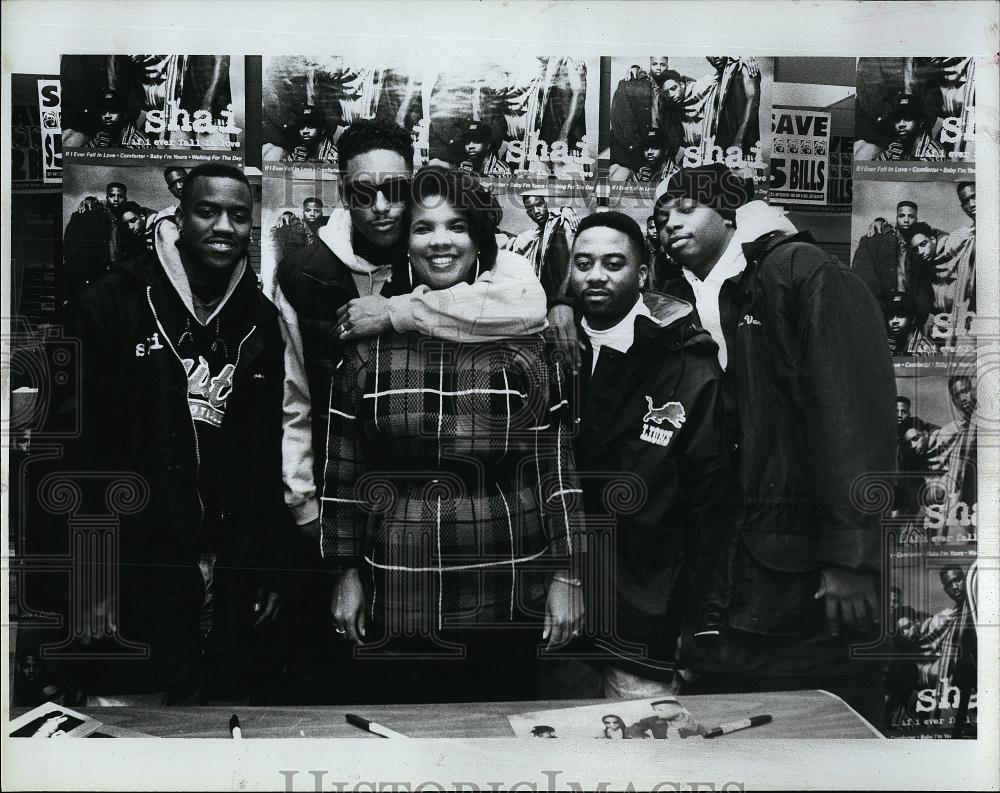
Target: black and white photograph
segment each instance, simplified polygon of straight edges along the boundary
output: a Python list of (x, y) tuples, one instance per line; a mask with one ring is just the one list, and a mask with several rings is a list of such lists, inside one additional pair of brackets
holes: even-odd
[(885, 666), (886, 718), (883, 730), (888, 737), (896, 739), (976, 739), (978, 722), (977, 675), (979, 658), (977, 653), (979, 564), (975, 559), (923, 558), (896, 561), (892, 568), (887, 629), (887, 658)]
[(62, 55), (60, 71), (62, 84), (63, 144), (66, 148), (95, 149), (132, 149), (157, 148), (231, 151), (242, 148), (246, 121), (243, 58), (226, 55), (165, 54), (161, 55)]
[(264, 162), (338, 162), (338, 141), (345, 128), (358, 119), (377, 119), (400, 124), (413, 136), (415, 168), (428, 164), (446, 164), (481, 178), (507, 179), (513, 176), (578, 180), (595, 178), (599, 88), (596, 59), (569, 56), (513, 57), (507, 59), (454, 57), (429, 52), (415, 59), (378, 55), (363, 59), (344, 56), (284, 56), (265, 59), (263, 84)]
[(954, 57), (925, 57), (859, 58), (857, 66), (857, 119), (855, 157), (858, 161), (975, 161), (976, 63), (974, 57)]
[(950, 371), (944, 367), (924, 368), (897, 368), (897, 455), (898, 477), (891, 517), (900, 548), (934, 557), (975, 555), (978, 539), (978, 435), (975, 417), (979, 400), (977, 382), (973, 368)]
[(612, 91), (603, 108), (609, 120), (606, 140), (602, 137), (600, 159), (608, 161), (608, 178), (610, 182), (651, 183), (653, 187), (682, 165), (692, 166), (719, 161), (766, 184), (773, 67), (772, 59), (744, 56), (697, 57), (644, 56), (604, 58), (601, 69), (608, 72)]
[(886, 181), (858, 171), (872, 166), (855, 164), (851, 269), (867, 285), (884, 312), (891, 353), (895, 357), (917, 357), (952, 353), (973, 343), (971, 332), (976, 313), (976, 184), (974, 175), (951, 174), (934, 181)]
[[(793, 3), (503, 3), (350, 3), (178, 0), (169, 7), (126, 0), (4, 2), (5, 168), (3, 359), (3, 504), (8, 594), (3, 789), (565, 790), (996, 789), (996, 564), (998, 412), (997, 147), (985, 123), (1000, 107), (995, 4)], [(26, 741), (20, 737), (115, 738), (116, 742)], [(670, 56), (639, 55), (659, 35)]]

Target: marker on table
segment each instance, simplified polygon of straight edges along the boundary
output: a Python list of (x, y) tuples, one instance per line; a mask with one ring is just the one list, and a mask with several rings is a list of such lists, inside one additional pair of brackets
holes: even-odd
[(354, 714), (349, 713), (345, 715), (346, 721), (350, 724), (384, 738), (409, 738), (402, 734), (377, 723)]
[(754, 716), (739, 721), (728, 723), (711, 729), (702, 737), (707, 738), (714, 738), (722, 735), (752, 727), (766, 724), (772, 722), (772, 716), (767, 714)]
[(235, 713), (230, 717), (229, 724), (229, 728), (233, 739), (241, 739), (242, 735), (239, 718)]

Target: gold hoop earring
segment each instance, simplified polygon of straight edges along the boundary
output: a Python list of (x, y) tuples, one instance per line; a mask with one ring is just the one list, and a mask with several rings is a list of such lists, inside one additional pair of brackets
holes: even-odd
[(408, 254), (407, 255), (408, 271), (410, 287), (412, 289), (414, 282), (413, 270), (412, 263), (412, 257)]
[(480, 274), (480, 259), (477, 253), (475, 265), (476, 265), (474, 281), (477, 280)]

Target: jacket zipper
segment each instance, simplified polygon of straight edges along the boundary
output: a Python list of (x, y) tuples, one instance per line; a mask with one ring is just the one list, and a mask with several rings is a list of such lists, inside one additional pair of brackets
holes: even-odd
[[(204, 504), (198, 484), (200, 480), (200, 446), (194, 419), (188, 407), (186, 411), (190, 420), (194, 441), (195, 458), (196, 462), (194, 491), (199, 505), (199, 529), (204, 521)], [(187, 373), (182, 360), (171, 339), (162, 326), (151, 298), (151, 287), (147, 285), (146, 290), (147, 301), (159, 329), (181, 367), (184, 374), (185, 388), (185, 402), (187, 397)]]

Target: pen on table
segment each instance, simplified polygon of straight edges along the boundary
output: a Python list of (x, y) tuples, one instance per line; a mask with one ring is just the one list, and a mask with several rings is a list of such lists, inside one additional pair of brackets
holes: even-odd
[(742, 720), (729, 723), (710, 729), (704, 736), (704, 738), (714, 738), (722, 735), (752, 727), (766, 724), (772, 722), (772, 716), (765, 714), (750, 717)]
[(345, 715), (346, 721), (350, 724), (384, 738), (409, 738), (402, 734), (377, 723), (354, 714), (349, 713)]
[(230, 717), (229, 724), (229, 728), (233, 739), (241, 739), (242, 735), (239, 718), (235, 713)]

